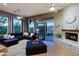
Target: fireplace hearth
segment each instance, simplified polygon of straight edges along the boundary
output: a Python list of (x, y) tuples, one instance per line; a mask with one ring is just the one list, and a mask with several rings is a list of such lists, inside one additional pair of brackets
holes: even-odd
[(71, 33), (65, 32), (65, 37), (66, 39), (78, 42), (78, 34), (76, 33)]

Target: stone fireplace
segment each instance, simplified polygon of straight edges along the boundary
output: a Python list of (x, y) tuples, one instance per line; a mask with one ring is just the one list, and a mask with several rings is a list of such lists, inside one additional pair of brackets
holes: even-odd
[(71, 45), (73, 45), (79, 47), (79, 30), (71, 29), (62, 29), (62, 40), (60, 40)]

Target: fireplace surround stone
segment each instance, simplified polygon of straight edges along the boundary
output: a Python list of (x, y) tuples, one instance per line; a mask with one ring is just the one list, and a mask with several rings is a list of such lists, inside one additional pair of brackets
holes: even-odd
[[(66, 29), (62, 30), (62, 40), (60, 40), (66, 43), (74, 46), (79, 47), (79, 30), (69, 29)], [(67, 35), (68, 37), (66, 37)], [(69, 35), (70, 35), (71, 36), (69, 36)]]

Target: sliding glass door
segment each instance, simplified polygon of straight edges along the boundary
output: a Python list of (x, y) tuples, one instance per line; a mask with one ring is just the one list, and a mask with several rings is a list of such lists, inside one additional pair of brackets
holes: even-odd
[(39, 30), (38, 33), (40, 36), (45, 37), (45, 31), (46, 27), (44, 22), (43, 24), (41, 21), (41, 23), (37, 23), (37, 29)]
[(48, 41), (53, 41), (53, 37), (54, 37), (53, 33), (54, 29), (54, 23), (52, 19), (48, 19), (50, 20), (46, 20), (42, 21), (44, 20), (39, 20), (36, 22), (33, 20), (29, 20), (28, 23), (29, 28), (28, 26), (29, 29), (29, 32), (35, 32), (35, 31), (39, 34), (37, 35), (44, 37), (42, 38), (46, 38), (44, 39)]
[(37, 24), (37, 29), (39, 30), (38, 33), (38, 34), (44, 38), (45, 38), (45, 40), (49, 41), (53, 41), (53, 37), (54, 37), (53, 33), (54, 29), (54, 24), (53, 20), (47, 20), (43, 21), (39, 21)]
[(50, 41), (54, 41), (54, 38), (53, 40), (54, 36), (53, 34), (54, 28), (54, 24), (53, 20), (46, 20), (47, 25), (46, 26), (46, 33), (45, 40)]
[(35, 31), (35, 27), (34, 24), (35, 24), (34, 20), (29, 20), (28, 23), (28, 29), (30, 33), (31, 31), (31, 33)]
[(53, 22), (49, 20), (50, 21), (46, 21), (47, 25), (47, 34), (51, 35), (52, 37), (54, 28), (54, 23)]

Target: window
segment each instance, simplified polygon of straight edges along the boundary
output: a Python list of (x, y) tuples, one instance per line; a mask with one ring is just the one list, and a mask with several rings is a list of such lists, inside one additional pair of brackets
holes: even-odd
[(8, 17), (2, 16), (0, 16), (0, 34), (6, 34), (8, 30), (7, 31), (8, 25)]
[(29, 32), (34, 32), (34, 20), (29, 20)]
[(13, 32), (16, 33), (22, 32), (22, 20), (14, 19), (13, 20)]

